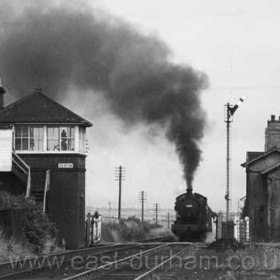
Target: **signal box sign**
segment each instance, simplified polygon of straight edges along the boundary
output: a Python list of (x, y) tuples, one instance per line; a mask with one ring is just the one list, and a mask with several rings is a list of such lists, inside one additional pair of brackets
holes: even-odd
[(58, 163), (58, 168), (73, 168), (74, 167), (73, 163)]

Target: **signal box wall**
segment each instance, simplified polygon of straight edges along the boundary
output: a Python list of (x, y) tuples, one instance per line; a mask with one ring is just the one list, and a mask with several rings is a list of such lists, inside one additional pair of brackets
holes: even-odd
[[(51, 220), (55, 222), (59, 231), (59, 237), (65, 239), (66, 247), (72, 249), (84, 247), (85, 233), (85, 156), (80, 154), (19, 154), (31, 168), (31, 172), (32, 176), (31, 180), (32, 190), (43, 189), (45, 184), (46, 170), (50, 170), (50, 186), (47, 197), (47, 212)], [(71, 168), (59, 167), (59, 164), (66, 164), (74, 165)]]

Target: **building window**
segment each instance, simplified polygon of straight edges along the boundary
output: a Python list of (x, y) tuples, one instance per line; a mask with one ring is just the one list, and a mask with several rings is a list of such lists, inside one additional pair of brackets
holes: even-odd
[(50, 151), (60, 151), (59, 134), (59, 127), (47, 127), (47, 150)]
[(47, 127), (47, 150), (50, 151), (74, 151), (75, 149), (75, 131), (74, 126), (49, 126), (51, 127)]
[(85, 132), (85, 128), (83, 127), (79, 127), (79, 152), (84, 153), (86, 152), (86, 147)]
[[(14, 149), (18, 151), (29, 151), (40, 152), (73, 151), (80, 151), (79, 147), (75, 147), (75, 143), (78, 144), (80, 139), (75, 140), (76, 137), (79, 137), (78, 132), (76, 136), (75, 135), (75, 125), (46, 125), (42, 126), (38, 125), (29, 125), (15, 125), (14, 140)], [(85, 136), (85, 131), (81, 129), (81, 135), (83, 139)], [(82, 141), (82, 149), (84, 145)]]
[(43, 126), (36, 126), (20, 125), (16, 125), (15, 128), (15, 148), (16, 150), (25, 151), (43, 151), (44, 135), (44, 131)]

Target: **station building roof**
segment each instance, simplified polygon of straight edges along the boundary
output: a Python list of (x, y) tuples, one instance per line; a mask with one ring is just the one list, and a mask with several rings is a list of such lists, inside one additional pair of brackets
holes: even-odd
[(247, 155), (247, 161), (241, 164), (242, 167), (246, 167), (255, 162), (259, 160), (261, 160), (266, 157), (275, 152), (280, 153), (280, 149), (275, 147), (265, 152), (248, 152)]
[(265, 153), (263, 152), (257, 152), (253, 151), (255, 152), (247, 152), (247, 158), (246, 162), (250, 162), (255, 159), (263, 155)]
[(261, 172), (262, 175), (269, 173), (275, 170), (276, 168), (277, 170), (280, 166), (280, 163), (277, 163), (275, 164), (271, 166), (270, 166), (266, 169)]
[(0, 110), (0, 124), (11, 123), (46, 123), (69, 124), (76, 124), (88, 127), (92, 126), (92, 123), (86, 120), (52, 99), (48, 97), (41, 92), (37, 91), (33, 93), (24, 97)]

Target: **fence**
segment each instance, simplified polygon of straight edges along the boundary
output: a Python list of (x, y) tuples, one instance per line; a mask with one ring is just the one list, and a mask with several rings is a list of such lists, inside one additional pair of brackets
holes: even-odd
[(102, 221), (101, 217), (102, 216), (97, 213), (96, 212), (93, 216), (90, 212), (89, 214), (88, 212), (87, 217), (85, 224), (86, 230), (86, 235), (85, 237), (86, 247), (94, 246), (93, 245), (101, 240), (101, 221)]
[(240, 219), (236, 217), (235, 220), (235, 238), (239, 241), (241, 242), (250, 241), (250, 227), (249, 218), (247, 217), (244, 218), (246, 219)]
[(216, 219), (216, 238), (219, 239), (231, 239), (235, 238), (237, 241), (241, 242), (250, 241), (250, 227), (249, 218), (247, 217), (244, 219), (240, 219), (239, 217), (235, 217), (233, 221), (223, 221), (223, 217), (220, 213)]

